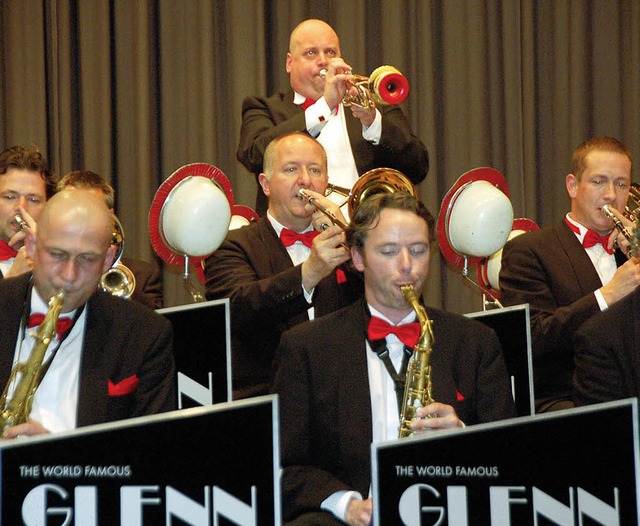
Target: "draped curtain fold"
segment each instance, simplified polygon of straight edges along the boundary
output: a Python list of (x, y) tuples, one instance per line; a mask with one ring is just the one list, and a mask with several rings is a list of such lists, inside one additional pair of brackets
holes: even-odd
[[(415, 132), (429, 148), (432, 169), (418, 191), (430, 210), (437, 216), (443, 196), (461, 174), (478, 166), (491, 166), (505, 175), (516, 217), (529, 217), (543, 226), (554, 224), (567, 212), (568, 204), (564, 182), (573, 148), (590, 135), (607, 134), (620, 138), (638, 158), (640, 142), (640, 0), (515, 0), (503, 3), (492, 0), (353, 0), (349, 2), (318, 0), (37, 0), (3, 0), (0, 5), (0, 149), (16, 144), (40, 147), (58, 174), (81, 168), (99, 172), (117, 188), (117, 212), (125, 228), (127, 254), (146, 260), (155, 257), (148, 240), (148, 211), (158, 185), (182, 165), (200, 161), (218, 166), (231, 181), (236, 204), (254, 205), (256, 181), (235, 159), (241, 121), (241, 105), (243, 97), (286, 89), (289, 83), (284, 67), (290, 31), (299, 21), (311, 17), (326, 19), (340, 35), (343, 55), (357, 73), (368, 74), (382, 63), (396, 66), (410, 79), (410, 96), (402, 105)], [(433, 251), (427, 303), (463, 314), (481, 309), (481, 295), (462, 278), (460, 269), (442, 263), (437, 249)], [(165, 267), (165, 294), (168, 307), (191, 301), (181, 284), (181, 269)]]

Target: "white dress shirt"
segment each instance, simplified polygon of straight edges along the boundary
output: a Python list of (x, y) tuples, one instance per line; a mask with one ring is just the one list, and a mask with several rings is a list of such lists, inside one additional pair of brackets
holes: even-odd
[[(47, 348), (43, 362), (46, 363), (55, 351), (54, 358), (34, 396), (30, 418), (42, 424), (44, 428), (51, 432), (67, 431), (76, 428), (79, 381), (82, 346), (87, 308), (85, 308), (61, 345), (57, 333)], [(28, 328), (20, 327), (13, 362), (27, 362), (35, 345), (38, 327)], [(49, 307), (33, 287), (31, 297), (30, 313), (46, 313)], [(12, 394), (21, 375), (17, 375), (8, 392), (7, 400), (11, 400)], [(75, 311), (64, 314), (59, 317), (74, 317)]]
[[(589, 248), (585, 248), (586, 252), (593, 264), (603, 285), (608, 284), (617, 270), (617, 264), (614, 254), (607, 253), (603, 246), (599, 243)], [(579, 233), (574, 232), (581, 245), (588, 229), (574, 220), (567, 213), (566, 220), (579, 229)], [(599, 306), (601, 310), (606, 310), (608, 306), (599, 288), (594, 292)]]

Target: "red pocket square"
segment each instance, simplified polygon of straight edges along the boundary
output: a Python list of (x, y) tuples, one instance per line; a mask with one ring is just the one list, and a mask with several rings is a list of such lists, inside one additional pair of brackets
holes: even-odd
[(457, 390), (456, 391), (456, 397), (457, 401), (464, 401), (465, 397)]
[(336, 275), (337, 283), (340, 284), (344, 283), (348, 280), (347, 279), (346, 275), (343, 269), (338, 268), (336, 271)]
[(139, 382), (139, 378), (135, 375), (124, 379), (115, 385), (109, 378), (108, 383), (108, 396), (123, 396), (131, 393), (135, 391), (137, 387)]

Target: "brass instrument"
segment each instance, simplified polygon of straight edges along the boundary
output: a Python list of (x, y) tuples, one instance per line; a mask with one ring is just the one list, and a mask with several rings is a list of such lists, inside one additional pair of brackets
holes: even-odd
[(421, 330), (418, 342), (414, 348), (407, 367), (405, 388), (400, 416), (399, 439), (414, 435), (410, 423), (415, 417), (416, 410), (433, 403), (430, 359), (434, 343), (433, 322), (429, 319), (425, 307), (419, 302), (418, 295), (412, 285), (401, 286), (401, 290), (406, 302), (411, 306), (417, 315)]
[[(365, 173), (357, 180), (351, 190), (333, 185), (328, 185), (325, 196), (335, 193), (348, 197), (348, 213), (350, 217), (353, 217), (361, 203), (369, 197), (381, 193), (393, 193), (401, 191), (408, 192), (413, 196), (417, 196), (417, 190), (411, 181), (403, 174), (395, 169), (387, 168), (376, 168)], [(305, 199), (319, 210), (327, 215), (335, 225), (340, 226), (344, 231), (348, 227), (334, 215), (330, 210), (316, 202), (314, 198), (307, 193), (304, 188), (298, 191), (301, 198)]]
[(135, 276), (131, 270), (123, 264), (120, 260), (124, 251), (124, 234), (122, 224), (115, 215), (113, 215), (114, 223), (114, 229), (112, 241), (112, 245), (117, 247), (117, 253), (111, 268), (103, 274), (100, 280), (99, 285), (102, 290), (114, 296), (121, 297), (127, 300), (133, 294), (136, 284)]
[(13, 222), (19, 227), (21, 231), (27, 231), (29, 228), (29, 226), (20, 215), (16, 214), (15, 216), (14, 214)]
[[(0, 428), (3, 434), (9, 428), (27, 422), (32, 408), (33, 398), (42, 380), (46, 371), (42, 371), (42, 365), (46, 351), (55, 334), (56, 324), (62, 308), (65, 296), (65, 291), (61, 290), (50, 299), (48, 311), (36, 335), (36, 341), (29, 359), (25, 362), (15, 364), (0, 400), (0, 407), (2, 411), (0, 415)], [(17, 373), (21, 375), (13, 393), (11, 400), (7, 402), (7, 393)]]
[[(346, 106), (353, 105), (360, 106), (366, 109), (372, 108), (375, 104), (384, 105), (400, 104), (408, 96), (409, 85), (407, 80), (396, 67), (384, 65), (377, 68), (372, 72), (370, 77), (355, 74), (350, 71), (351, 80), (348, 82), (349, 86), (355, 88), (355, 93), (349, 95), (349, 89), (343, 98), (342, 104)], [(319, 72), (323, 79), (326, 75), (327, 71), (324, 69)]]
[(636, 221), (636, 226), (633, 231), (629, 231), (622, 222), (615, 215), (612, 210), (616, 210), (611, 205), (605, 204), (602, 208), (602, 214), (612, 220), (616, 229), (630, 242), (629, 255), (631, 257), (638, 257), (640, 246), (640, 227), (639, 229), (640, 220), (636, 215), (637, 209), (632, 212), (631, 214), (627, 213), (629, 207), (625, 208), (624, 217)]
[(636, 183), (631, 183), (630, 188), (627, 204), (623, 213), (623, 215), (633, 222), (638, 223), (640, 216), (640, 184)]

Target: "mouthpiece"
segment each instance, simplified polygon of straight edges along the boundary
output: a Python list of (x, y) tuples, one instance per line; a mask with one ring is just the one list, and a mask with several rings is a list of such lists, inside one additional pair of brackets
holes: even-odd
[(325, 69), (321, 69), (319, 73), (319, 76), (324, 79), (325, 78), (327, 74), (327, 70)]
[(17, 224), (19, 226), (20, 230), (25, 231), (29, 229), (29, 225), (22, 219), (22, 217), (16, 214), (13, 219), (13, 222)]

